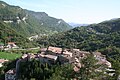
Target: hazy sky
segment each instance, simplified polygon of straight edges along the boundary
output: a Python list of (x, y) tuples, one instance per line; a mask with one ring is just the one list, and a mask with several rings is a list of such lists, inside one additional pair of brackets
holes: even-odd
[(97, 23), (102, 21), (107, 20), (114, 18), (119, 18), (120, 16), (120, 0), (1, 0), (4, 1), (10, 4), (22, 7), (22, 8), (36, 11), (45, 12), (49, 15), (51, 16), (65, 20), (67, 22), (84, 23)]

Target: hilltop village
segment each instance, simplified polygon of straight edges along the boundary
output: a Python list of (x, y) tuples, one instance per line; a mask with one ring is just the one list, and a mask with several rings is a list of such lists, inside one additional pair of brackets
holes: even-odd
[[(79, 49), (64, 49), (56, 47), (49, 46), (48, 48), (44, 48), (40, 49), (40, 52), (38, 53), (31, 53), (23, 54), (21, 58), (17, 60), (16, 65), (16, 69), (12, 69), (7, 72), (6, 72), (5, 76), (5, 80), (15, 80), (17, 77), (19, 73), (20, 63), (25, 61), (28, 60), (34, 59), (39, 61), (44, 64), (44, 63), (48, 63), (49, 65), (53, 65), (57, 63), (58, 61), (61, 65), (64, 64), (71, 64), (75, 67), (72, 69), (76, 72), (80, 72), (79, 71), (82, 66), (85, 66), (81, 64), (80, 60), (87, 57), (89, 55), (93, 55), (98, 62), (95, 64), (102, 64), (106, 65), (108, 69), (112, 67), (111, 63), (108, 61), (107, 60), (105, 56), (106, 55), (103, 55), (99, 52), (92, 52), (92, 53), (84, 51), (80, 51)], [(111, 75), (113, 75), (112, 73)]]
[[(0, 0), (0, 80), (120, 80), (120, 19), (118, 15), (120, 13), (118, 7), (119, 9), (119, 4), (118, 0), (111, 2), (112, 0), (107, 1), (107, 0), (102, 1), (89, 0), (85, 1), (75, 0), (68, 0), (70, 1), (64, 0), (55, 0), (49, 1), (45, 0), (40, 2), (36, 0), (37, 1), (30, 0), (28, 5), (27, 0), (22, 1), (22, 0), (17, 1), (13, 1), (15, 4), (11, 4), (12, 0)], [(24, 8), (20, 7), (24, 4)], [(80, 22), (82, 22), (88, 23), (86, 24)]]

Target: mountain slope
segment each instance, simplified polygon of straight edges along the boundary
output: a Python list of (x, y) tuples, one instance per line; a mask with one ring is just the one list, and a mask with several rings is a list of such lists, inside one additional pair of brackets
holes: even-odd
[[(0, 1), (0, 21), (4, 21), (2, 22), (6, 23), (12, 28), (16, 31), (25, 36), (29, 36), (39, 34), (48, 34), (54, 31), (55, 31), (59, 32), (68, 30), (72, 27), (70, 26), (62, 20), (57, 19), (50, 17), (45, 13), (39, 12), (34, 12), (26, 10), (23, 9), (17, 6), (13, 6), (9, 5), (6, 3), (2, 1)], [(37, 17), (38, 16), (40, 17)]]
[(120, 48), (120, 41), (119, 43), (120, 39), (120, 19), (116, 19), (116, 20), (105, 21), (101, 23), (97, 24), (93, 24), (85, 27), (78, 27), (63, 33), (55, 35), (46, 39), (47, 38), (38, 40), (38, 42), (39, 44), (47, 46), (47, 45), (56, 46), (62, 47), (73, 48), (78, 48), (84, 50), (93, 51), (103, 49), (107, 47), (114, 47), (112, 46)]
[(62, 31), (66, 31), (72, 28), (71, 26), (61, 19), (58, 19), (48, 16), (49, 15), (44, 12), (38, 12), (30, 11), (26, 10), (26, 11), (28, 14), (33, 16), (40, 22), (41, 26), (43, 26), (47, 28), (48, 28), (48, 30), (56, 31), (61, 32)]
[(90, 52), (93, 51), (99, 51), (108, 57), (106, 58), (109, 59), (113, 64), (113, 66), (115, 61), (119, 61), (120, 63), (120, 56), (119, 58), (120, 54), (120, 18), (115, 20), (105, 21), (103, 22), (98, 24), (94, 24), (84, 27), (78, 27), (63, 33), (54, 35), (49, 37), (44, 37), (38, 40), (37, 43), (39, 43), (39, 45), (44, 46), (55, 46), (65, 48), (77, 48), (81, 50), (90, 51)]
[(15, 42), (18, 46), (23, 48), (30, 47), (34, 47), (35, 45), (34, 46), (32, 42), (31, 42), (26, 38), (19, 34), (7, 24), (6, 23), (0, 22), (0, 42), (3, 42), (6, 46), (7, 42)]

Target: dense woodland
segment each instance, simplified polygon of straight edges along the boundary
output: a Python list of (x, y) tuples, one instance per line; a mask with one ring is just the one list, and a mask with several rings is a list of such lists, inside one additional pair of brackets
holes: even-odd
[[(82, 64), (84, 64), (84, 67), (80, 68), (80, 71), (79, 72), (75, 72), (73, 69), (74, 66), (71, 64), (67, 64), (61, 65), (58, 63), (54, 65), (48, 65), (46, 62), (45, 64), (39, 63), (41, 62), (36, 60), (32, 59), (34, 60), (24, 62), (20, 64), (20, 71), (18, 75), (19, 75), (19, 79), (21, 79), (22, 80), (27, 78), (29, 80), (32, 78), (35, 78), (35, 80), (69, 80), (77, 78), (77, 79), (82, 80), (97, 79), (101, 80), (105, 80), (112, 79), (111, 77), (106, 74), (106, 75), (104, 74), (105, 68), (105, 66), (103, 65), (96, 65), (97, 60), (91, 55), (86, 58), (82, 60), (81, 61)], [(103, 72), (94, 71), (96, 70), (94, 69), (102, 68), (103, 66)], [(22, 67), (25, 66), (27, 67)]]
[(105, 21), (101, 23), (97, 24), (92, 24), (88, 26), (84, 27), (85, 26), (81, 27), (78, 27), (63, 33), (60, 33), (49, 37), (45, 37), (41, 38), (37, 41), (40, 45), (47, 46), (51, 45), (52, 46), (56, 46), (64, 48), (77, 48), (81, 50), (90, 51), (100, 51), (104, 53), (104, 54), (109, 56), (110, 57), (119, 56), (120, 54), (120, 49), (119, 51), (120, 45), (120, 19), (116, 19), (116, 20)]
[[(106, 65), (96, 65), (97, 60), (92, 56), (94, 55), (89, 55), (88, 57), (81, 60), (81, 64), (85, 66), (81, 67), (79, 72), (75, 72), (73, 68), (74, 66), (72, 64), (68, 64), (60, 65), (59, 63), (53, 64), (55, 65), (50, 65), (46, 63), (42, 63), (38, 60), (33, 59), (31, 60), (27, 60), (23, 62), (20, 63), (19, 73), (17, 74), (18, 80), (32, 80), (30, 79), (35, 80), (69, 80), (73, 79), (84, 80), (94, 79), (94, 80), (98, 79), (96, 80), (116, 80), (117, 78), (117, 76), (116, 76), (118, 72), (116, 70), (115, 75), (114, 77), (109, 76), (108, 74), (104, 74), (104, 71), (106, 71), (105, 66)], [(4, 79), (4, 72), (5, 72), (12, 68), (15, 68), (15, 64), (17, 60), (14, 60), (8, 63), (4, 64), (4, 67), (0, 68), (0, 79)], [(96, 71), (97, 68), (98, 70), (98, 68), (102, 69), (102, 72)], [(108, 73), (110, 73), (109, 71)]]

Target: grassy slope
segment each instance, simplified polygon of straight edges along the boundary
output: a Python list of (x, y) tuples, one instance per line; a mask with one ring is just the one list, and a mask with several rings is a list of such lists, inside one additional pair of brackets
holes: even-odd
[(1, 52), (0, 53), (0, 59), (4, 59), (13, 60), (17, 58), (21, 57), (22, 54), (11, 53)]

